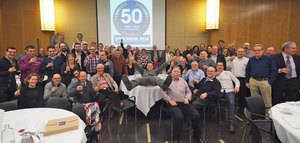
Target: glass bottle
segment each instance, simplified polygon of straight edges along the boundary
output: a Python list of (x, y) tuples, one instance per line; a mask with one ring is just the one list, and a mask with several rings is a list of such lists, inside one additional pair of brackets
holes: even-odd
[(7, 125), (4, 125), (4, 127), (1, 133), (1, 143), (15, 143), (15, 137), (14, 130), (11, 128), (10, 128), (9, 124), (5, 124)]

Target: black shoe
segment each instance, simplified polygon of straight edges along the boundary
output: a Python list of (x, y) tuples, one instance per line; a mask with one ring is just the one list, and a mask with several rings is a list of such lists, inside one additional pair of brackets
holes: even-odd
[(205, 143), (202, 139), (201, 137), (197, 136), (193, 135), (195, 136), (193, 136), (195, 141), (198, 143)]
[(230, 121), (229, 126), (229, 132), (231, 133), (235, 133), (234, 122), (232, 121)]
[(169, 74), (164, 82), (162, 87), (163, 91), (167, 91), (169, 87), (172, 82), (172, 76), (170, 75)]
[(133, 89), (133, 87), (130, 81), (127, 76), (128, 75), (123, 75), (122, 78), (122, 80), (128, 91), (131, 91), (129, 90)]

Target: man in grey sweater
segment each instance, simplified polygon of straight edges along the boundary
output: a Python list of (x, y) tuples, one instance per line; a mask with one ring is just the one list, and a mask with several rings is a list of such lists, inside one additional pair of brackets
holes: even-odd
[(65, 84), (61, 83), (62, 78), (61, 78), (60, 74), (54, 74), (52, 78), (52, 81), (48, 82), (45, 86), (44, 93), (44, 100), (47, 100), (52, 97), (60, 97), (67, 98), (67, 90)]

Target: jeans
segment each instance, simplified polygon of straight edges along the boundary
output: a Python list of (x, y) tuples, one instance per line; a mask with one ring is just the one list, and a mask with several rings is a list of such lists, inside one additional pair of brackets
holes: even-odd
[(229, 119), (230, 121), (234, 121), (235, 117), (234, 118), (235, 108), (235, 93), (233, 92), (227, 92), (229, 93), (225, 93), (221, 94), (221, 97), (225, 97), (227, 100), (229, 104), (228, 106), (229, 114)]

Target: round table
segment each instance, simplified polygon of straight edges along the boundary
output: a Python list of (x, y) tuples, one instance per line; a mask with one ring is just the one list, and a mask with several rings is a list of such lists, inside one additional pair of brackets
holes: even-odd
[[(15, 110), (13, 111), (5, 112), (4, 116), (3, 123), (2, 125), (9, 124), (10, 127), (14, 129), (16, 136), (16, 143), (20, 143), (21, 137), (17, 131), (21, 129), (25, 129), (25, 131), (45, 131), (45, 127), (49, 119), (50, 120), (51, 120), (77, 115), (72, 112), (66, 110), (53, 108), (30, 108), (28, 109)], [(41, 136), (41, 142), (44, 143), (85, 143), (87, 140), (84, 130), (85, 126), (86, 126), (84, 122), (78, 117), (79, 119), (79, 129), (75, 130), (44, 137), (42, 134)]]
[[(129, 91), (127, 89), (123, 82), (124, 81), (121, 81), (120, 86), (120, 91), (121, 89), (124, 93), (124, 94), (129, 96), (130, 97), (135, 96), (136, 98), (136, 108), (140, 110), (146, 117), (151, 108), (155, 103), (155, 102), (160, 100), (161, 98), (162, 100), (162, 91), (159, 86), (138, 86)], [(140, 74), (135, 74), (137, 75), (128, 76), (128, 79), (131, 80), (142, 77)], [(165, 74), (159, 74), (158, 77), (162, 79), (166, 79), (167, 75)]]
[(280, 141), (284, 143), (299, 143), (300, 141), (300, 102), (288, 102), (284, 103), (278, 104), (272, 107), (270, 112), (270, 116), (272, 119), (275, 127), (276, 133)]

